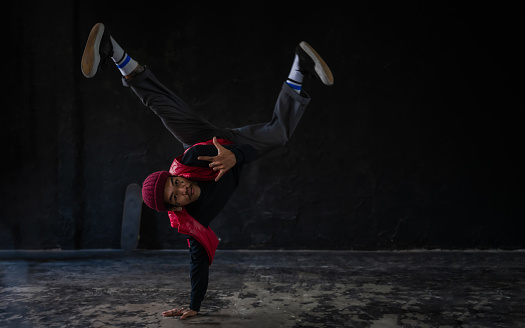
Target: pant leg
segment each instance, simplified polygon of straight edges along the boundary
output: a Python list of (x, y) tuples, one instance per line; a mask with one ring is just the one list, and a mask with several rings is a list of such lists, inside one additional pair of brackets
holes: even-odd
[(259, 156), (261, 156), (274, 149), (287, 143), (298, 124), (310, 100), (309, 95), (303, 91), (302, 95), (299, 94), (284, 82), (275, 105), (273, 115), (271, 121), (266, 123), (255, 124), (228, 130), (233, 134), (228, 138), (236, 143), (244, 144), (248, 144), (255, 148)]
[(215, 136), (219, 137), (223, 135), (224, 129), (220, 129), (202, 117), (191, 108), (171, 91), (162, 84), (158, 80), (147, 67), (143, 72), (130, 80), (123, 79), (124, 86), (130, 87), (143, 103), (159, 116), (165, 126), (183, 145), (185, 149), (197, 143), (209, 140)]

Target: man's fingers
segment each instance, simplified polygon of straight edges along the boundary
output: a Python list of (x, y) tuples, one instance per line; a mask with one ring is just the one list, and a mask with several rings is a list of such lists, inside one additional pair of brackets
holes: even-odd
[(218, 150), (219, 154), (220, 154), (222, 149), (224, 149), (224, 147), (218, 142), (216, 137), (214, 137), (213, 140), (213, 142), (215, 146)]
[(214, 171), (225, 169), (226, 167), (223, 163), (213, 162), (208, 165), (210, 166), (208, 167), (213, 168)]
[(179, 309), (173, 309), (168, 311), (162, 312), (163, 316), (178, 316), (182, 315), (183, 311), (183, 308)]
[(166, 314), (179, 311), (183, 309), (174, 308), (176, 309), (167, 310), (169, 311), (164, 311), (163, 314), (166, 313)]
[(210, 156), (200, 156), (196, 159), (200, 160), (207, 161), (213, 161), (214, 157)]
[(221, 169), (218, 175), (215, 180), (217, 182), (227, 171), (228, 170), (223, 170)]
[(197, 312), (190, 309), (190, 310), (185, 311), (181, 316), (180, 319), (185, 319), (189, 317), (196, 316), (197, 314)]
[(216, 148), (220, 149), (218, 148), (222, 146), (218, 143), (218, 142), (216, 137), (213, 137), (213, 143), (216, 147)]

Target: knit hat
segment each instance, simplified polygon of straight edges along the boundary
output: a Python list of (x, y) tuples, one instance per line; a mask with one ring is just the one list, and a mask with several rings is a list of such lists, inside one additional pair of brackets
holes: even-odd
[(142, 191), (143, 200), (146, 205), (151, 208), (159, 212), (163, 212), (167, 211), (164, 200), (164, 190), (167, 178), (171, 175), (166, 171), (159, 171), (151, 174), (144, 180)]

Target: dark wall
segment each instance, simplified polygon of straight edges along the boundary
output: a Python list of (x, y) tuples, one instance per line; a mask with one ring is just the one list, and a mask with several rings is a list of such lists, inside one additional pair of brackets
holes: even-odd
[[(289, 144), (247, 167), (242, 184), (212, 226), (221, 239), (221, 248), (396, 249), (427, 248), (524, 248), (522, 233), (525, 214), (521, 155), (523, 151), (522, 102), (523, 59), (519, 48), (523, 26), (517, 7), (458, 7), (439, 3), (406, 7), (348, 4), (320, 9), (303, 5), (299, 8), (247, 3), (231, 8), (184, 3), (169, 8), (152, 2), (64, 1), (53, 2), (17, 2), (9, 6), (7, 45), (2, 52), (5, 90), (2, 122), (3, 160), (0, 223), (0, 249), (119, 248), (123, 197), (127, 184), (141, 182), (151, 172), (167, 168), (183, 148), (163, 127), (159, 119), (120, 83), (120, 75), (112, 63), (93, 79), (84, 79), (79, 67), (85, 41), (93, 24), (101, 20), (130, 55), (153, 70), (157, 77), (206, 117), (219, 125), (234, 127), (269, 120), (279, 90), (290, 69), (295, 45), (303, 39), (312, 44), (332, 67), (336, 83), (331, 89), (314, 82), (306, 87), (313, 101)], [(144, 208), (141, 248), (184, 248), (184, 238), (171, 228), (167, 216)]]

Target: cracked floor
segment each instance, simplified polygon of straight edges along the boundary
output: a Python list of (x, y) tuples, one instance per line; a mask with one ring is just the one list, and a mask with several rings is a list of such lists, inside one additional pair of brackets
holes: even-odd
[(184, 321), (162, 317), (161, 312), (177, 306), (187, 306), (189, 299), (189, 255), (187, 251), (66, 251), (58, 252), (0, 251), (0, 327), (210, 327), (330, 327), (525, 327), (525, 252), (485, 251), (450, 251), (364, 252), (340, 251), (219, 251), (210, 270), (209, 289), (199, 316)]

